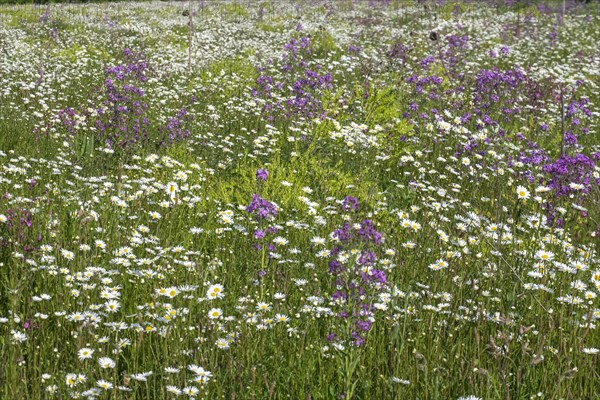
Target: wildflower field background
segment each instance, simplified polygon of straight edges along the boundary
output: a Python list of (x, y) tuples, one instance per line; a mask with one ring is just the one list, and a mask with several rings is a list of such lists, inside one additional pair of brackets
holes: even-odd
[(600, 399), (600, 253), (600, 112), (600, 6), (599, 2), (311, 1), (196, 1), (179, 3), (164, 2), (0, 7), (0, 388), (1, 399), (474, 399)]

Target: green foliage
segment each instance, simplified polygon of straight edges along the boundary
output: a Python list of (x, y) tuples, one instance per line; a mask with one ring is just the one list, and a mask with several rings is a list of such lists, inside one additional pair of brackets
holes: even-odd
[(239, 18), (246, 18), (249, 16), (249, 12), (247, 8), (241, 3), (237, 2), (231, 3), (225, 3), (220, 6), (220, 11), (228, 18), (236, 19)]
[(331, 53), (336, 53), (338, 49), (335, 38), (333, 36), (326, 28), (321, 28), (312, 32), (310, 36), (311, 42), (311, 48), (315, 55), (320, 58), (324, 57)]
[(369, 94), (363, 108), (365, 111), (365, 123), (371, 126), (374, 125), (383, 125), (392, 120), (399, 118), (400, 114), (400, 102), (398, 98), (398, 91), (391, 87), (386, 87), (381, 89), (373, 88), (369, 90)]
[(258, 22), (256, 25), (258, 29), (267, 32), (281, 33), (284, 32), (285, 27), (281, 24), (275, 24), (271, 22), (265, 23), (267, 22)]
[(465, 13), (473, 10), (473, 7), (459, 1), (452, 1), (444, 3), (441, 7), (439, 11), (442, 17), (446, 20), (450, 20), (451, 18), (455, 18), (459, 17)]
[(244, 81), (253, 82), (258, 75), (255, 66), (243, 57), (231, 57), (233, 58), (224, 59), (210, 64), (206, 72), (216, 76), (221, 74), (232, 75), (234, 74), (243, 79)]

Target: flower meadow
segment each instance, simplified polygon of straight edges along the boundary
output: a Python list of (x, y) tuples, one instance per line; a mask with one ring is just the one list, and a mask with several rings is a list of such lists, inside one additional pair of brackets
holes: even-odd
[(374, 0), (105, 3), (92, 5), (6, 6), (0, 9), (0, 393), (2, 399), (565, 399), (592, 399), (600, 397), (600, 111), (600, 5), (596, 2), (475, 2)]

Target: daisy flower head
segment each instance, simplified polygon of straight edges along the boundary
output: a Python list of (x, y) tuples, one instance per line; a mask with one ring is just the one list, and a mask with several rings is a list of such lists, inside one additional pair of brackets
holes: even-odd
[(172, 182), (167, 183), (165, 186), (165, 190), (167, 194), (171, 197), (174, 197), (179, 189), (179, 187), (177, 183), (172, 181)]
[(274, 239), (273, 238), (273, 243), (277, 244), (275, 245), (280, 245), (284, 246), (290, 242), (286, 239), (280, 236), (279, 236)]
[(448, 263), (445, 261), (441, 259), (439, 259), (434, 263), (430, 265), (429, 266), (430, 269), (436, 271), (444, 269), (448, 267)]
[(285, 300), (286, 296), (285, 294), (278, 292), (276, 293), (275, 293), (273, 297), (275, 298), (273, 299), (280, 300)]
[(227, 339), (223, 338), (220, 338), (216, 340), (215, 345), (220, 349), (225, 350), (229, 349), (230, 345), (229, 341)]
[(83, 348), (78, 351), (78, 356), (81, 361), (92, 358), (92, 356), (95, 350), (88, 348)]
[(172, 298), (173, 298), (179, 294), (181, 292), (175, 287), (169, 287), (171, 288), (167, 288), (166, 295), (167, 297)]
[(207, 298), (210, 300), (216, 299), (220, 299), (224, 297), (224, 289), (223, 285), (219, 284), (213, 284), (208, 288), (207, 293)]
[(199, 389), (193, 386), (188, 386), (190, 387), (184, 387), (182, 390), (183, 393), (191, 397), (192, 397), (196, 396), (199, 392)]
[(66, 375), (65, 382), (68, 387), (72, 387), (76, 385), (77, 383), (77, 375), (73, 373), (70, 373)]
[(518, 186), (516, 191), (519, 200), (526, 200), (530, 198), (530, 192), (523, 186)]
[(101, 357), (98, 361), (101, 368), (106, 369), (110, 369), (115, 367), (116, 365), (115, 361), (108, 357)]
[(107, 390), (111, 389), (113, 386), (113, 384), (107, 381), (103, 380), (98, 380), (96, 383), (97, 386), (102, 389)]
[(543, 261), (550, 261), (554, 258), (554, 254), (552, 252), (544, 250), (540, 250), (536, 252), (535, 257)]
[(27, 341), (27, 336), (25, 333), (18, 331), (13, 331), (15, 330), (11, 331), (12, 337), (12, 342), (15, 343), (22, 343), (26, 341)]
[(120, 305), (118, 301), (116, 300), (111, 300), (106, 303), (105, 304), (105, 308), (107, 312), (115, 313), (120, 307)]
[(204, 368), (194, 364), (190, 364), (189, 366), (188, 364), (188, 370), (189, 370), (195, 374), (197, 375), (203, 372), (204, 372)]
[(212, 308), (208, 313), (208, 317), (211, 319), (217, 319), (223, 315), (223, 313), (221, 309), (217, 308)]
[(66, 259), (70, 261), (74, 259), (74, 253), (65, 249), (61, 249), (61, 255)]
[(592, 300), (596, 298), (597, 296), (598, 295), (594, 292), (590, 291), (586, 291), (584, 295), (585, 299), (588, 300)]
[(146, 382), (148, 377), (152, 375), (154, 373), (151, 371), (147, 372), (146, 372), (135, 374), (133, 374), (130, 376), (132, 380), (133, 379), (137, 381)]
[(272, 308), (271, 307), (268, 303), (262, 302), (258, 302), (256, 308), (259, 311), (268, 311)]
[(399, 383), (405, 385), (409, 385), (410, 383), (410, 381), (408, 380), (401, 379), (397, 377), (393, 377), (391, 378), (394, 383)]
[(197, 373), (198, 378), (200, 378), (201, 383), (205, 383), (209, 381), (212, 375), (212, 374), (210, 371), (204, 370), (202, 367), (200, 372), (199, 370)]
[(284, 322), (284, 323), (289, 321), (289, 317), (287, 315), (281, 314), (276, 314), (275, 316), (275, 320), (278, 322)]
[(177, 396), (181, 394), (182, 394), (182, 390), (172, 385), (170, 385), (166, 387), (167, 391), (168, 392)]
[(326, 241), (326, 239), (319, 237), (316, 236), (311, 239), (311, 242), (316, 245), (325, 245)]
[(180, 180), (178, 181), (186, 182), (188, 178), (188, 175), (183, 171), (178, 171), (175, 175), (175, 179)]

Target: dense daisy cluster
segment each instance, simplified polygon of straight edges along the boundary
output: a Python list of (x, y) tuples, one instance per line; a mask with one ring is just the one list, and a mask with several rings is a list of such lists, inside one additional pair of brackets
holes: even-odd
[(0, 250), (0, 398), (347, 398), (551, 399), (592, 398), (598, 395), (600, 295), (600, 112), (600, 18), (597, 5), (578, 2), (528, 4), (508, 2), (301, 1), (120, 3), (89, 6), (8, 7), (0, 10)]

